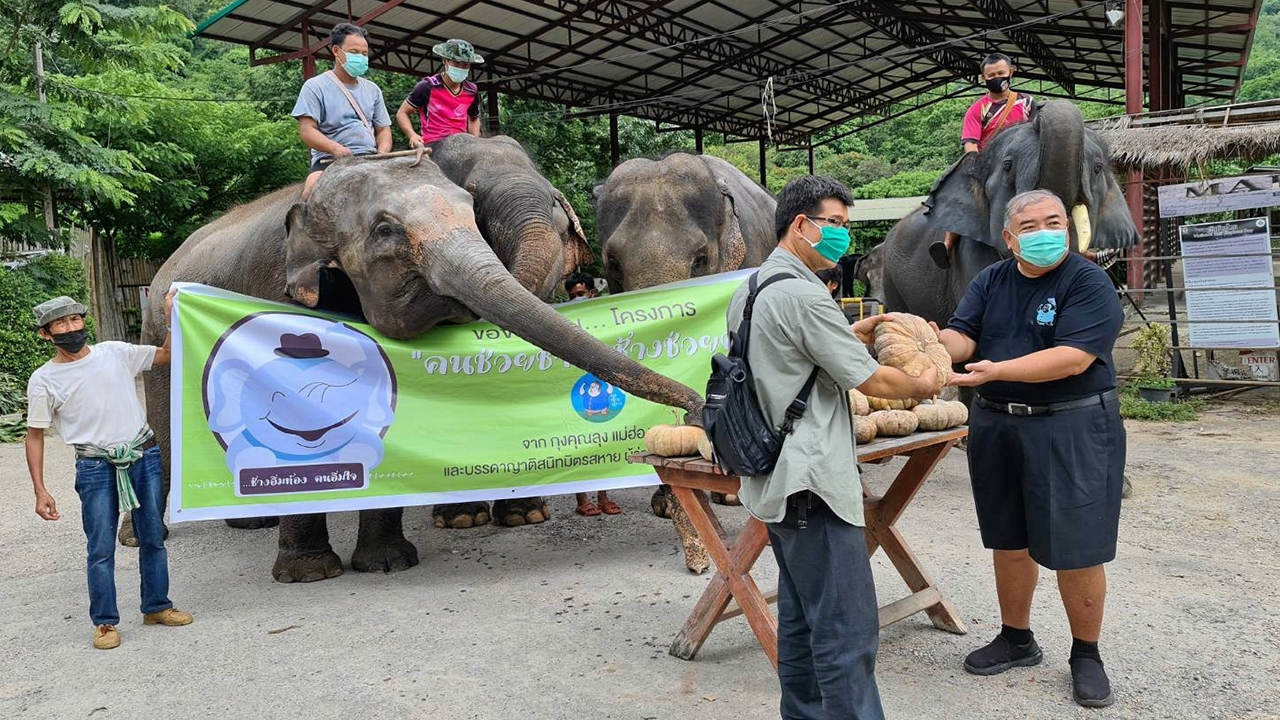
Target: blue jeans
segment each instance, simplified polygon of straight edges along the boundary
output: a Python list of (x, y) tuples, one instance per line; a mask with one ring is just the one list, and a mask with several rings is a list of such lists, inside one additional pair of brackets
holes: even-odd
[[(117, 606), (114, 565), (119, 504), (115, 467), (106, 460), (94, 458), (77, 458), (75, 488), (81, 500), (83, 526), (87, 539), (88, 560), (87, 567), (91, 619), (94, 625), (118, 625), (120, 617)], [(172, 607), (168, 594), (167, 552), (164, 545), (162, 470), (159, 447), (152, 446), (143, 452), (143, 457), (128, 469), (140, 506), (132, 511), (134, 532), (139, 544), (141, 584), (141, 612), (146, 613), (158, 612)]]
[(802, 514), (796, 502), (804, 502), (807, 492), (789, 497), (787, 515), (781, 523), (767, 525), (772, 548), (779, 567), (778, 600), (778, 672), (781, 688), (781, 717), (785, 720), (884, 720), (884, 716), (874, 674), (879, 635), (878, 611), (864, 528), (845, 523), (815, 495)]

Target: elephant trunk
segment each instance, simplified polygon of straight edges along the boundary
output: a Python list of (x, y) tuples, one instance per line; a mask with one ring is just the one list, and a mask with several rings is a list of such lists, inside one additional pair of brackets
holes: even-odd
[(477, 206), (496, 209), (477, 219), (483, 235), (494, 243), (494, 251), (518, 283), (540, 298), (549, 298), (564, 271), (563, 242), (552, 221), (552, 198), (548, 197), (546, 190), (526, 181), (505, 184), (489, 193), (483, 203), (477, 202)]
[(686, 422), (700, 424), (703, 398), (693, 389), (649, 369), (623, 354), (609, 348), (534, 296), (519, 283), (487, 246), (476, 243), (446, 242), (427, 244), (428, 254), (424, 264), (425, 272), (433, 289), (462, 303), (482, 318), (512, 332), (533, 344), (636, 396), (661, 404), (684, 409), (688, 413)]
[(1036, 188), (1052, 191), (1059, 196), (1068, 210), (1080, 202), (1082, 181), (1084, 136), (1083, 116), (1074, 104), (1065, 102), (1050, 102), (1040, 110), (1036, 123), (1040, 154), (1039, 176)]

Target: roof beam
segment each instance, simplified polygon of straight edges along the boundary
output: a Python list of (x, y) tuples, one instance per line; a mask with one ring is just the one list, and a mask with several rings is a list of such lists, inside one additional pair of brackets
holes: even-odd
[[(933, 45), (947, 39), (917, 22), (901, 18), (898, 7), (887, 0), (870, 0), (857, 6), (839, 5), (841, 10), (872, 26), (899, 43), (912, 48)], [(953, 46), (946, 46), (927, 56), (929, 60), (960, 77), (974, 77), (977, 73), (974, 61), (955, 50)]]
[(300, 26), (315, 14), (324, 10), (338, 0), (319, 0), (308, 9), (299, 11), (294, 16), (280, 24), (268, 35), (249, 44), (250, 50), (255, 50), (275, 39), (296, 26)]
[[(1026, 29), (1005, 29), (1002, 33), (1018, 46), (1022, 53), (1032, 60), (1051, 78), (1070, 93), (1074, 94), (1074, 80), (1072, 75), (1049, 47), (1034, 33)], [(971, 4), (975, 7), (991, 22), (1000, 27), (1007, 27), (1023, 22), (1024, 18), (1013, 10), (1004, 0), (970, 0)]]
[[(322, 41), (307, 48), (298, 50), (264, 59), (260, 64), (266, 64), (282, 62), (297, 59), (314, 54), (330, 45), (332, 40), (327, 38)], [(388, 0), (353, 22), (354, 25), (363, 26), (405, 2), (407, 0)]]
[(402, 45), (407, 46), (415, 40), (424, 36), (446, 22), (457, 18), (464, 12), (481, 3), (483, 0), (470, 0), (454, 10), (441, 14), (426, 24), (391, 43), (388, 48), (396, 48)]

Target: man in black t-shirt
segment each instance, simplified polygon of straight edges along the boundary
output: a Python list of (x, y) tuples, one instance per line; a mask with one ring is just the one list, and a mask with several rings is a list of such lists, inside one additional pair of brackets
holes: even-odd
[(973, 280), (949, 324), (938, 336), (956, 362), (969, 362), (951, 385), (976, 388), (968, 451), (972, 487), (984, 546), (992, 549), (1003, 628), (997, 639), (965, 658), (966, 671), (991, 676), (1014, 667), (1039, 664), (1043, 655), (1030, 630), (1030, 610), (1040, 565), (1055, 571), (1074, 640), (1070, 660), (1075, 701), (1087, 707), (1109, 706), (1114, 699), (1098, 650), (1106, 590), (1104, 564), (1115, 558), (1126, 446), (1117, 393), (1112, 350), (1124, 319), (1113, 285), (1103, 270), (1080, 255), (1068, 252), (1068, 217), (1061, 201), (1052, 193), (1038, 190), (1019, 195), (1009, 201), (1003, 237), (1014, 257), (987, 267)]

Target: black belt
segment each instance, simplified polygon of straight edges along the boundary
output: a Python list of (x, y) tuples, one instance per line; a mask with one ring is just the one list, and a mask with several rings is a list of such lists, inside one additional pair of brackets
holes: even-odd
[(979, 396), (975, 399), (976, 404), (981, 408), (1005, 413), (1016, 416), (1034, 416), (1051, 414), (1055, 412), (1104, 404), (1117, 398), (1118, 392), (1113, 389), (1100, 394), (1081, 399), (1059, 403), (1055, 403), (1044, 405), (1030, 405), (1019, 403), (1004, 403), (991, 401)]

